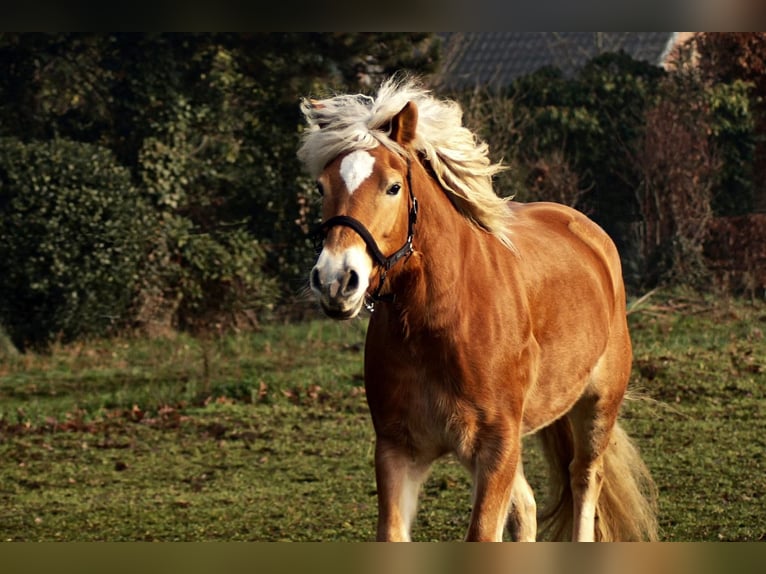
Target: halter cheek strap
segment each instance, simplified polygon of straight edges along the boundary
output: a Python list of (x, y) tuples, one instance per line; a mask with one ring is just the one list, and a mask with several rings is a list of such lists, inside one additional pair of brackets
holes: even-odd
[[(393, 296), (381, 295), (387, 272), (399, 261), (413, 252), (414, 226), (417, 220), (418, 210), (418, 203), (412, 190), (411, 180), (410, 159), (407, 157), (407, 182), (410, 204), (408, 216), (408, 234), (405, 243), (389, 257), (383, 254), (369, 230), (358, 219), (345, 215), (333, 216), (319, 226), (319, 234), (323, 240), (332, 227), (342, 226), (351, 228), (362, 238), (376, 262), (382, 269), (378, 285), (371, 297), (373, 301), (393, 300)], [(367, 305), (368, 309), (372, 311), (374, 305)]]

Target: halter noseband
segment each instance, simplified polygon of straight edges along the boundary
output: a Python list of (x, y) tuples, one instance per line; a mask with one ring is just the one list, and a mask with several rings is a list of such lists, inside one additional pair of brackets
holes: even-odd
[(414, 226), (417, 220), (418, 210), (418, 203), (412, 189), (411, 178), (411, 162), (407, 157), (407, 173), (406, 177), (410, 203), (408, 215), (408, 233), (405, 243), (391, 255), (387, 257), (383, 254), (369, 230), (358, 219), (345, 215), (340, 215), (329, 218), (319, 226), (318, 232), (324, 240), (330, 229), (337, 226), (342, 226), (351, 228), (363, 239), (374, 259), (382, 269), (377, 287), (371, 296), (372, 302), (364, 302), (369, 311), (374, 311), (374, 302), (381, 301), (393, 301), (393, 295), (380, 295), (385, 281), (387, 273), (397, 262), (413, 253)]

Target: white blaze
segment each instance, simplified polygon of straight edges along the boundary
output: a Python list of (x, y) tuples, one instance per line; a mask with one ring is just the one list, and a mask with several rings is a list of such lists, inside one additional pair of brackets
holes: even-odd
[(353, 193), (365, 179), (371, 175), (375, 161), (374, 157), (366, 151), (362, 150), (357, 150), (344, 157), (340, 166), (340, 174), (346, 185), (349, 194)]

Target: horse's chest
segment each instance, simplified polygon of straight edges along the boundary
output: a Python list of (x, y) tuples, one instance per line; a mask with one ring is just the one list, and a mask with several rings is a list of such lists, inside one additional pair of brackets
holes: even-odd
[(471, 450), (476, 434), (478, 416), (473, 404), (452, 389), (449, 380), (430, 378), (424, 371), (417, 377), (404, 381), (390, 381), (385, 395), (374, 385), (368, 385), (368, 401), (378, 434), (410, 446), (414, 450), (427, 455), (438, 456), (450, 452), (461, 454)]
[(375, 349), (385, 349), (386, 353), (367, 353), (365, 365), (365, 375), (368, 402), (378, 435), (394, 442), (409, 445), (412, 449), (437, 456), (450, 451), (461, 457), (471, 452), (482, 432), (497, 423), (498, 416), (508, 404), (507, 388), (503, 383), (507, 378), (507, 365), (497, 366), (497, 361), (471, 359), (479, 353), (467, 353), (466, 345), (448, 344), (437, 336), (426, 340), (412, 340), (398, 344), (389, 340), (388, 346), (378, 345)]

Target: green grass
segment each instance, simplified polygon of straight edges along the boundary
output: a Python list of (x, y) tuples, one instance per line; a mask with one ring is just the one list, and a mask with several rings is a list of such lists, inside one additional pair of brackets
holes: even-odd
[(664, 539), (677, 541), (722, 540), (737, 541), (766, 540), (766, 400), (766, 305), (708, 299), (687, 299), (680, 297), (649, 306), (631, 316), (632, 335), (635, 341), (634, 384), (659, 403), (628, 405), (626, 412), (628, 426), (639, 441), (660, 489), (660, 518)]
[[(184, 336), (161, 340), (121, 339), (54, 348), (49, 355), (7, 355), (0, 364), (0, 540), (40, 541), (231, 540), (279, 541), (372, 540), (377, 507), (372, 456), (374, 439), (362, 388), (363, 321), (344, 323), (317, 320), (296, 325), (270, 326), (254, 334), (201, 339)], [(636, 352), (632, 384), (644, 398), (625, 403), (624, 425), (638, 443), (659, 487), (661, 539), (672, 541), (756, 540), (766, 538), (766, 420), (762, 413), (766, 396), (766, 304), (659, 293), (632, 308), (629, 318)], [(460, 540), (464, 534), (470, 512), (470, 483), (464, 471), (451, 458), (438, 463), (424, 488), (414, 535), (415, 540)], [(530, 440), (525, 469), (540, 499), (544, 497), (545, 472)]]

